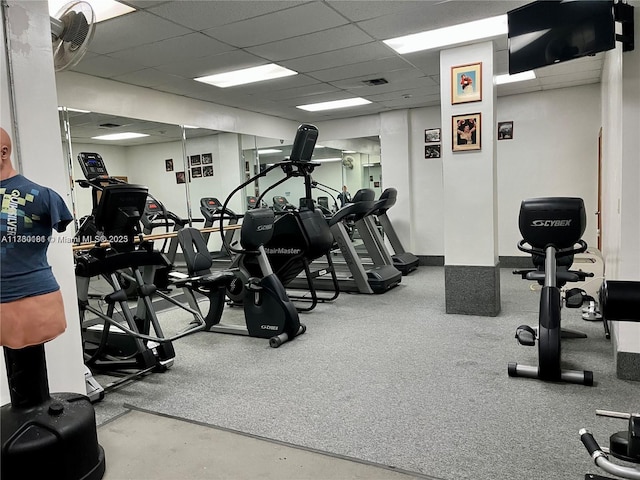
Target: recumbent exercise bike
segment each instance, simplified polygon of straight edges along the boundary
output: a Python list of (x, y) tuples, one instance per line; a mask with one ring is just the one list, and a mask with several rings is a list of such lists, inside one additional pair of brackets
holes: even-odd
[[(519, 228), (523, 238), (518, 244), (518, 249), (531, 255), (536, 268), (513, 271), (524, 279), (538, 281), (542, 286), (539, 311), (539, 324), (536, 330), (526, 325), (518, 326), (515, 337), (521, 345), (534, 346), (537, 339), (538, 347), (538, 366), (522, 365), (514, 362), (508, 364), (508, 373), (510, 377), (520, 377), (535, 378), (547, 381), (561, 381), (593, 386), (593, 375), (592, 371), (562, 370), (561, 365), (561, 337), (579, 338), (586, 335), (561, 329), (561, 308), (562, 304), (561, 289), (566, 283), (582, 281), (594, 274), (570, 269), (574, 255), (586, 251), (588, 245), (581, 239), (586, 227), (586, 216), (584, 203), (581, 198), (556, 197), (525, 199), (521, 205), (519, 220)], [(571, 298), (581, 298), (579, 302), (566, 302), (567, 308), (578, 308), (582, 306), (581, 296), (575, 296)]]

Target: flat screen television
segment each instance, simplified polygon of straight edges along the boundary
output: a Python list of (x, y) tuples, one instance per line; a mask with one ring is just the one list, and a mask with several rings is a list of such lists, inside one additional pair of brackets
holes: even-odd
[(613, 7), (613, 1), (589, 0), (560, 1), (555, 0), (545, 0), (528, 4), (507, 13), (508, 27), (509, 73), (513, 74), (582, 57), (615, 48), (615, 25)]

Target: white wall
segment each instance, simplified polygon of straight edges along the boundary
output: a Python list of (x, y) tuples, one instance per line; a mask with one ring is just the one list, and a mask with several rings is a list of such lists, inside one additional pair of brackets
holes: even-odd
[(597, 210), (597, 144), (600, 125), (600, 92), (597, 84), (578, 87), (559, 89), (498, 98), (497, 111), (497, 122), (514, 120), (514, 139), (497, 141), (498, 167), (498, 206), (500, 233), (500, 255), (519, 255), (516, 245), (521, 238), (517, 225), (517, 221), (521, 200), (532, 197), (559, 196), (574, 196), (584, 199), (587, 216), (587, 227), (583, 239), (594, 248), (597, 244), (597, 222), (595, 214)]
[[(588, 215), (588, 223), (584, 238), (591, 245), (596, 246), (596, 222), (594, 214), (597, 208), (597, 140), (600, 123), (600, 93), (598, 84), (501, 97), (497, 99), (497, 122), (514, 120), (514, 139), (497, 141), (498, 207), (498, 228), (499, 256), (523, 255), (515, 247), (520, 238), (517, 221), (521, 200), (536, 196), (578, 196), (584, 199)], [(407, 187), (412, 193), (413, 210), (411, 248), (404, 246), (418, 255), (444, 255), (444, 239), (442, 232), (444, 206), (442, 176), (442, 159), (424, 159), (424, 129), (440, 128), (440, 107), (430, 107), (411, 110), (411, 183), (407, 185), (392, 185), (384, 175), (384, 186), (395, 186), (399, 191), (399, 196), (406, 195)], [(383, 149), (382, 172), (399, 152), (394, 152), (389, 144)], [(442, 137), (442, 149), (451, 148), (451, 139)], [(394, 208), (388, 214), (395, 219)]]

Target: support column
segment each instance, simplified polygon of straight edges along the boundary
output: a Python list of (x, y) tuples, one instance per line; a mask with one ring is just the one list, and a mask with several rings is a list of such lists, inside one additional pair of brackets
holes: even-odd
[[(69, 176), (62, 148), (58, 115), (48, 5), (47, 1), (24, 1), (11, 0), (3, 10), (7, 17), (9, 27), (6, 33), (10, 44), (7, 52), (7, 42), (2, 46), (0, 76), (0, 108), (2, 125), (13, 137), (14, 146), (12, 155), (14, 167), (32, 181), (56, 190), (71, 207)], [(73, 260), (70, 238), (74, 235), (72, 224), (65, 233), (58, 235), (54, 233), (55, 240), (49, 245), (48, 258), (63, 295), (67, 325), (67, 331), (54, 340), (45, 344), (50, 391), (86, 393)], [(9, 395), (4, 360), (0, 356), (0, 404), (9, 403)], [(7, 62), (11, 62), (13, 78), (8, 77)], [(5, 27), (3, 14), (2, 34)], [(15, 108), (12, 112), (12, 95)]]
[[(441, 96), (442, 150), (444, 201), (445, 289), (446, 313), (488, 316), (496, 316), (500, 311), (500, 275), (498, 254), (495, 116), (496, 94), (493, 82), (494, 64), (494, 49), (492, 41), (442, 51), (440, 56)], [(452, 105), (452, 89), (456, 88), (460, 79), (452, 74), (452, 67), (480, 64), (481, 78), (475, 77), (474, 81), (481, 92), (481, 99)], [(466, 149), (462, 151), (453, 151), (454, 145), (458, 145), (456, 134), (457, 127), (453, 125), (453, 116), (466, 118), (477, 117), (479, 121), (474, 145), (479, 143), (480, 149)]]
[(384, 161), (382, 161), (382, 184), (384, 188), (393, 187), (398, 190), (398, 198), (395, 206), (388, 211), (388, 215), (392, 222), (397, 233), (407, 250), (412, 251), (414, 232), (413, 225), (415, 220), (411, 200), (413, 193), (411, 187), (411, 128), (409, 110), (398, 110), (380, 114), (380, 144), (381, 150), (384, 154)]

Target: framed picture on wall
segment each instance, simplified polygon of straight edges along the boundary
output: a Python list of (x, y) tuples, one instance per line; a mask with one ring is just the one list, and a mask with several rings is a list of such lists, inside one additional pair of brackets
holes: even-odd
[(203, 176), (202, 173), (202, 167), (194, 167), (192, 168), (191, 169), (191, 178), (199, 178)]
[(193, 155), (191, 156), (190, 157), (190, 165), (193, 166), (197, 166), (201, 165), (201, 155)]
[(213, 166), (209, 165), (210, 166), (202, 166), (203, 170), (202, 172), (204, 177), (210, 177), (214, 175), (214, 173)]
[(452, 117), (452, 148), (454, 152), (456, 151), (481, 150), (481, 113), (470, 114), (458, 115)]
[(179, 172), (175, 172), (176, 179), (176, 183), (178, 184), (182, 184), (186, 183), (186, 179), (185, 172), (183, 171), (177, 171)]
[(437, 143), (441, 142), (441, 129), (439, 128), (434, 128), (430, 129), (426, 129), (425, 132), (425, 143)]
[(434, 144), (432, 145), (426, 145), (425, 148), (425, 158), (441, 158), (441, 145), (439, 144)]
[(211, 164), (213, 163), (212, 154), (210, 153), (204, 153), (206, 154), (202, 154), (202, 165)]
[(482, 100), (482, 62), (478, 63), (451, 67), (451, 103), (456, 104), (479, 101)]
[(504, 140), (513, 139), (513, 121), (507, 121), (503, 122), (498, 122), (497, 140)]
[(170, 172), (174, 170), (173, 159), (166, 159), (165, 162), (165, 168), (166, 172)]

